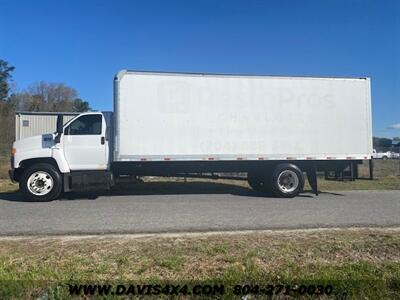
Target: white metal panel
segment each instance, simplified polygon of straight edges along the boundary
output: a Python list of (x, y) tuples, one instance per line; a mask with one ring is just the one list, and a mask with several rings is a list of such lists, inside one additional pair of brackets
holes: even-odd
[(165, 159), (188, 160), (211, 159), (329, 159), (370, 158), (372, 150), (370, 91), (370, 79), (248, 76), (146, 73), (129, 72), (119, 75), (116, 85), (115, 100), (116, 135), (115, 160), (160, 160)]
[[(57, 116), (56, 114), (42, 113), (39, 112), (35, 113), (26, 113), (16, 113), (16, 140), (18, 140), (29, 137), (43, 134), (52, 133), (56, 130), (56, 124)], [(64, 124), (77, 115), (63, 114)]]

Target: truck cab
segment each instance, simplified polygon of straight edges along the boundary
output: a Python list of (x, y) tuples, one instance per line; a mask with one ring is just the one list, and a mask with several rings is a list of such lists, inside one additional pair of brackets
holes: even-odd
[(91, 112), (79, 114), (64, 125), (61, 114), (57, 118), (57, 129), (55, 133), (31, 137), (14, 142), (12, 152), (10, 176), (13, 181), (17, 181), (20, 185), (20, 189), (27, 198), (35, 200), (45, 201), (57, 198), (63, 190), (69, 190), (72, 181), (70, 177), (77, 172), (82, 171), (92, 172), (99, 171), (108, 171), (110, 163), (109, 157), (110, 147), (109, 139), (111, 113)]

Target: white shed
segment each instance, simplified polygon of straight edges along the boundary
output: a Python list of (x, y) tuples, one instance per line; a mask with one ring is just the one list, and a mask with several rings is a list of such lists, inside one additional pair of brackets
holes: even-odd
[(66, 112), (29, 112), (17, 111), (15, 121), (15, 140), (18, 140), (32, 136), (55, 132), (56, 128), (57, 115), (62, 114), (64, 117), (64, 123), (65, 123), (80, 113)]

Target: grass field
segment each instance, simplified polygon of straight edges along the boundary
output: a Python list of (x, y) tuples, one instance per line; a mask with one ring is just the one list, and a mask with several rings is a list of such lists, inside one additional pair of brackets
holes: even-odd
[(8, 177), (8, 171), (10, 167), (10, 158), (7, 156), (1, 155), (1, 152), (0, 155), (0, 180), (3, 179), (7, 179)]
[[(375, 159), (377, 160), (373, 160), (374, 168), (374, 177), (379, 178), (398, 176), (400, 176), (400, 160), (387, 160)], [(369, 173), (368, 164), (364, 160), (364, 163), (358, 167), (360, 176), (368, 177)]]
[(12, 192), (17, 190), (18, 189), (18, 185), (17, 184), (13, 184), (10, 180), (6, 179), (0, 179), (0, 192)]
[(265, 285), (269, 283), (280, 283), (293, 285), (328, 284), (333, 285), (333, 295), (321, 298), (350, 299), (393, 299), (400, 294), (400, 229), (351, 229), (260, 232), (254, 233), (201, 234), (160, 236), (51, 237), (35, 238), (31, 237), (7, 238), (0, 238), (0, 284), (0, 298), (38, 298), (46, 293), (47, 299), (62, 299), (68, 297), (67, 290), (63, 284), (70, 282), (89, 283), (121, 282), (126, 283), (173, 283), (177, 284), (192, 283), (225, 284), (227, 294), (223, 298), (228, 299), (232, 297), (232, 289), (235, 284)]

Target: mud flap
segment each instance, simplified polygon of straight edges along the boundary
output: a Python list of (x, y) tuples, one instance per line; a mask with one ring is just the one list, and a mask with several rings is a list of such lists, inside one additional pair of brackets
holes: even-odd
[(317, 176), (316, 167), (313, 163), (313, 165), (309, 167), (306, 171), (307, 178), (310, 186), (313, 192), (317, 197), (318, 195), (318, 191)]

